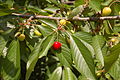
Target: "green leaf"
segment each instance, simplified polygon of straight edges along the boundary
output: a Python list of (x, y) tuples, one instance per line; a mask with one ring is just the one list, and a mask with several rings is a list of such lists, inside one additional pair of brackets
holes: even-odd
[(104, 59), (102, 51), (102, 48), (105, 43), (104, 37), (99, 35), (95, 35), (97, 36), (94, 36), (92, 42), (93, 40), (93, 46), (97, 60), (98, 59), (102, 65), (103, 67), (104, 65)]
[(29, 61), (28, 60), (28, 55), (30, 54), (30, 50), (28, 46), (27, 48), (26, 42), (22, 41), (21, 43), (20, 41), (20, 47), (21, 59), (25, 62)]
[(46, 56), (49, 49), (52, 45), (54, 40), (54, 35), (50, 35), (46, 37), (41, 40), (36, 46), (30, 55), (27, 63), (27, 69), (26, 76), (26, 80), (28, 80), (30, 76), (32, 71), (33, 71), (37, 61), (38, 61), (38, 59), (44, 56)]
[(92, 44), (92, 35), (86, 32), (77, 32), (73, 35), (75, 36), (79, 39), (80, 39), (88, 43), (88, 44)]
[(119, 15), (120, 7), (120, 3), (118, 2), (119, 3), (114, 3), (112, 6), (112, 14), (115, 15)]
[(57, 67), (52, 74), (52, 75), (49, 76), (51, 77), (47, 80), (60, 80), (61, 79), (62, 71), (62, 67)]
[(26, 76), (26, 80), (28, 80), (30, 76), (32, 71), (33, 71), (37, 61), (39, 57), (39, 51), (40, 53), (42, 43), (45, 39), (46, 38), (43, 39), (35, 46), (28, 59), (27, 66), (26, 65), (27, 69)]
[(105, 2), (101, 3), (103, 6), (107, 6), (114, 0), (106, 0)]
[(108, 71), (109, 71), (109, 70), (118, 58), (119, 57), (120, 49), (120, 43), (118, 43), (118, 44), (111, 48), (110, 51), (109, 55), (104, 57), (105, 63), (105, 70)]
[(110, 34), (110, 26), (107, 24), (109, 24), (108, 21), (103, 21), (103, 25), (107, 34)]
[(78, 80), (87, 80), (87, 78), (85, 76), (81, 75), (78, 77)]
[(79, 39), (80, 41), (81, 39), (81, 41), (89, 50), (92, 54), (92, 57), (94, 57), (95, 53), (93, 48), (92, 45), (92, 35), (86, 32), (77, 32), (74, 34), (73, 35)]
[(47, 15), (49, 14), (45, 11), (40, 9), (40, 8), (33, 6), (28, 6), (27, 9), (32, 12), (35, 13), (43, 15)]
[(50, 2), (55, 4), (58, 5), (58, 0), (49, 0)]
[(56, 13), (57, 9), (58, 10), (60, 9), (56, 7), (48, 7), (43, 10), (50, 12), (51, 13)]
[(56, 35), (49, 35), (46, 39), (42, 44), (42, 49), (39, 54), (39, 58), (40, 58), (47, 55), (49, 49), (50, 49), (54, 42), (55, 36)]
[(52, 32), (53, 30), (48, 26), (37, 25), (37, 26), (40, 30), (40, 31), (44, 37), (45, 36), (46, 36)]
[[(4, 16), (0, 17), (0, 23), (4, 23), (8, 21), (11, 21), (11, 19), (16, 17), (17, 16), (13, 16), (9, 15), (10, 16)], [(2, 26), (3, 25), (0, 26), (1, 28)]]
[(70, 43), (72, 54), (73, 54), (72, 58), (73, 56), (73, 60), (74, 62), (76, 67), (81, 74), (86, 76), (88, 78), (94, 80), (96, 80), (95, 73), (95, 69), (92, 57), (90, 52), (86, 46), (85, 48), (85, 46), (80, 40), (73, 36), (70, 36), (71, 44)]
[(52, 20), (46, 19), (39, 19), (39, 21), (49, 26), (54, 29), (58, 28), (57, 27), (57, 24)]
[(81, 5), (73, 9), (71, 13), (69, 14), (68, 19), (70, 19), (77, 15), (77, 14), (81, 14), (82, 13), (84, 9), (83, 5)]
[(85, 1), (83, 0), (75, 0), (75, 5), (76, 7), (85, 3)]
[(64, 67), (62, 76), (62, 80), (77, 80), (76, 76), (74, 74), (70, 69), (69, 67)]
[(62, 66), (66, 66), (72, 68), (71, 66), (72, 62), (72, 58), (70, 50), (66, 44), (67, 44), (64, 38), (65, 37), (59, 37), (59, 42), (62, 44), (60, 53), (55, 52), (57, 53), (55, 53), (58, 58), (59, 58), (60, 62), (62, 65)]
[(3, 16), (8, 15), (12, 13), (12, 11), (8, 9), (0, 9), (0, 16)]
[(101, 10), (101, 0), (95, 1), (97, 0), (90, 0), (89, 3), (90, 8), (94, 9), (97, 13), (98, 12)]
[(20, 70), (21, 72), (20, 63), (20, 53), (19, 42), (15, 40), (13, 40), (10, 44), (9, 49), (8, 47), (8, 52), (6, 57), (1, 60), (3, 60), (2, 63), (2, 76), (4, 80), (19, 80), (20, 76)]
[(120, 72), (120, 55), (119, 57), (115, 63), (114, 64), (109, 71), (109, 73), (114, 79), (115, 80), (119, 80), (120, 78), (120, 74), (119, 76)]
[(5, 48), (6, 42), (2, 36), (0, 36), (0, 57), (1, 55), (1, 54), (4, 48)]
[(14, 1), (15, 0), (8, 0), (4, 3), (8, 4), (8, 6), (9, 8), (13, 7)]

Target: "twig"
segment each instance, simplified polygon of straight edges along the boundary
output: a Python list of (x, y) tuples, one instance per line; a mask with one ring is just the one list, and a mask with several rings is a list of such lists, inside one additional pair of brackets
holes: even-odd
[[(118, 16), (112, 16), (98, 17), (78, 17), (76, 16), (71, 19), (72, 20), (86, 21), (91, 21), (104, 20), (120, 20), (120, 15)], [(42, 19), (40, 18), (46, 19), (57, 20), (64, 19), (68, 20), (67, 19), (66, 17), (52, 17), (48, 16), (36, 15), (26, 15), (22, 14), (12, 13), (12, 15), (20, 17), (28, 17), (28, 18), (32, 16), (33, 16), (34, 19)]]
[(73, 21), (74, 20), (87, 21), (91, 21), (104, 20), (120, 20), (120, 16), (106, 16), (104, 17), (87, 17), (83, 18), (79, 17), (73, 17)]
[(62, 3), (64, 3), (64, 0), (61, 0)]

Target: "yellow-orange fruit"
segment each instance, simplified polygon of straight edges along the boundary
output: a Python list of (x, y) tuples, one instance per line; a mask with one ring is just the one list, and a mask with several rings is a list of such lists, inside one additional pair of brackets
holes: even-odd
[(102, 11), (102, 15), (105, 16), (110, 15), (112, 11), (110, 7), (104, 7)]
[(60, 21), (60, 25), (66, 25), (66, 21), (67, 22), (65, 19), (61, 19)]
[(18, 38), (20, 41), (24, 41), (25, 37), (25, 35), (24, 34), (20, 34), (18, 37)]
[(38, 30), (34, 30), (35, 35), (40, 36), (42, 35)]

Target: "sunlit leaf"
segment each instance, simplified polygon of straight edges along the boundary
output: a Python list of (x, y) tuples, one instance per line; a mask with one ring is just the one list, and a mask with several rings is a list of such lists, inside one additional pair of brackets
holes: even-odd
[(120, 55), (119, 57), (115, 63), (114, 64), (109, 71), (109, 73), (115, 80), (119, 80), (120, 78), (120, 74), (119, 76), (120, 72)]
[(28, 60), (27, 65), (26, 79), (27, 80), (28, 80), (30, 76), (32, 71), (33, 71), (37, 61), (39, 57), (39, 53), (41, 49), (42, 42), (44, 41), (44, 39), (42, 40), (36, 45), (34, 49), (31, 53)]
[(84, 9), (83, 5), (81, 5), (73, 9), (71, 13), (69, 14), (68, 18), (70, 19), (77, 15), (77, 14), (81, 14), (82, 13)]
[(57, 24), (52, 20), (46, 19), (39, 19), (39, 21), (49, 26), (54, 29), (57, 28)]
[(89, 2), (90, 8), (94, 9), (97, 13), (98, 12), (101, 10), (101, 0), (95, 1), (97, 0), (90, 0)]
[(4, 48), (5, 48), (6, 42), (2, 36), (0, 36), (0, 57), (1, 55), (1, 54)]
[(1, 60), (3, 60), (2, 63), (2, 76), (4, 80), (19, 80), (20, 76), (20, 70), (21, 72), (20, 63), (20, 53), (19, 42), (14, 40), (13, 40), (10, 45), (7, 52), (8, 52), (6, 57)]
[(74, 74), (70, 69), (69, 67), (64, 67), (62, 76), (62, 80), (77, 80), (76, 76)]
[(68, 47), (64, 37), (58, 37), (60, 38), (59, 41), (60, 43), (61, 41), (61, 45), (62, 44), (60, 53), (57, 53), (56, 51), (56, 56), (59, 58), (61, 65), (70, 67), (71, 69), (72, 60), (72, 56), (70, 55), (72, 55), (69, 48)]
[(82, 43), (88, 48), (92, 55), (93, 58), (95, 54), (93, 47), (92, 46), (92, 35), (86, 32), (77, 32), (74, 34), (73, 35), (79, 39), (79, 41), (80, 39)]
[(56, 35), (49, 35), (46, 39), (42, 44), (42, 49), (39, 54), (39, 58), (40, 58), (47, 55), (49, 49), (50, 49), (54, 42), (55, 36)]
[(57, 67), (52, 74), (51, 74), (49, 79), (47, 80), (60, 80), (61, 79), (62, 71), (62, 67)]
[(6, 3), (6, 5), (7, 3), (9, 8), (13, 7), (14, 1), (15, 0), (7, 0)]
[(60, 9), (56, 7), (48, 7), (43, 10), (50, 12), (51, 13), (56, 13), (57, 9), (58, 10)]
[(40, 9), (40, 8), (33, 6), (27, 6), (28, 10), (35, 13), (43, 15), (47, 15), (49, 14), (45, 11)]
[(41, 32), (43, 36), (46, 36), (52, 32), (53, 30), (48, 26), (37, 25), (37, 26)]
[(78, 71), (84, 75), (89, 79), (95, 80), (96, 79), (95, 76), (95, 69), (92, 57), (90, 52), (80, 40), (73, 36), (70, 37), (71, 42), (70, 46), (71, 44), (71, 49), (73, 56), (72, 55), (73, 59), (73, 60), (77, 69), (78, 69)]
[(108, 71), (109, 71), (109, 70), (113, 65), (118, 58), (120, 53), (120, 43), (116, 45), (110, 49), (110, 54), (109, 55), (104, 57), (105, 61), (105, 70)]
[(33, 71), (37, 61), (38, 61), (38, 59), (44, 56), (46, 56), (49, 49), (53, 43), (54, 39), (54, 36), (50, 35), (46, 37), (41, 40), (36, 46), (30, 55), (27, 63), (27, 67), (26, 80), (28, 80), (30, 76), (32, 71)]
[(96, 57), (100, 62), (102, 65), (103, 67), (104, 65), (104, 59), (102, 51), (102, 47), (104, 46), (105, 42), (104, 38), (103, 37), (103, 36), (96, 35), (95, 38), (94, 36), (92, 42), (93, 40), (93, 46), (95, 53)]
[(92, 44), (92, 35), (86, 32), (76, 32), (74, 35), (78, 38), (90, 44)]
[(75, 0), (75, 6), (79, 6), (80, 5), (85, 4), (85, 0)]

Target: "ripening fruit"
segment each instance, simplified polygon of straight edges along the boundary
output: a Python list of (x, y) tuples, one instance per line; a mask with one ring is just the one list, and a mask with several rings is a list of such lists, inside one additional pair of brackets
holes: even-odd
[(114, 42), (116, 41), (116, 38), (110, 38), (112, 39), (109, 41)]
[(120, 37), (120, 34), (118, 34), (118, 37)]
[(110, 80), (110, 78), (111, 78), (109, 74), (106, 73), (105, 76), (108, 80)]
[(70, 33), (75, 33), (74, 30), (69, 30), (72, 32)]
[(42, 23), (41, 25), (44, 26), (48, 26), (46, 24)]
[(101, 73), (99, 71), (96, 75), (98, 76), (96, 77), (100, 77), (101, 75)]
[(49, 15), (47, 16), (52, 17), (54, 15)]
[(102, 11), (102, 15), (105, 16), (110, 15), (112, 11), (110, 7), (104, 7)]
[(20, 34), (18, 37), (18, 38), (20, 41), (24, 41), (25, 37), (25, 35), (24, 34)]
[(61, 48), (62, 44), (61, 43), (56, 41), (57, 42), (54, 42), (53, 46), (52, 46), (54, 50), (57, 50)]
[(67, 12), (67, 15), (71, 14), (70, 13), (70, 12), (71, 11)]
[(67, 22), (65, 19), (61, 19), (60, 21), (60, 25), (66, 25), (66, 21)]
[(34, 32), (35, 35), (40, 36), (42, 35), (39, 31), (35, 29)]
[(120, 16), (120, 12), (119, 10), (119, 14)]

